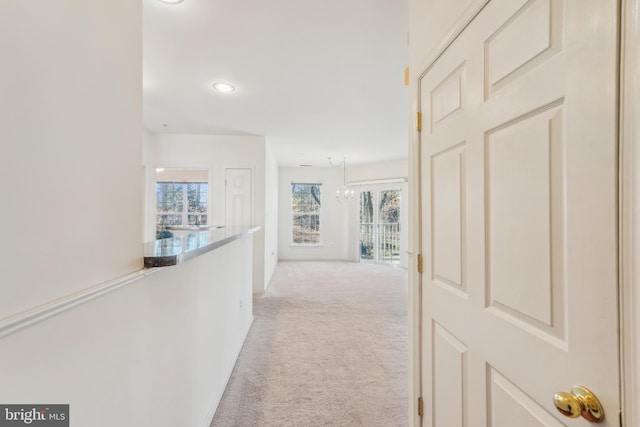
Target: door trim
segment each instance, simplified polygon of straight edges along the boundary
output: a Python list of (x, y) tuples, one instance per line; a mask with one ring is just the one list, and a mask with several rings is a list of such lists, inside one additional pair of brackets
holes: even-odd
[(621, 338), (622, 402), (624, 426), (640, 425), (640, 408), (636, 405), (640, 398), (640, 196), (640, 116), (640, 0), (622, 0), (621, 12), (620, 119), (620, 290), (620, 303), (622, 331)]
[[(408, 315), (410, 320), (409, 335), (409, 379), (409, 426), (414, 427), (421, 426), (421, 420), (418, 414), (418, 399), (421, 395), (422, 386), (421, 357), (421, 296), (420, 289), (421, 279), (418, 270), (417, 258), (421, 248), (421, 187), (420, 136), (415, 127), (410, 130), (409, 153), (409, 207), (408, 224), (409, 228), (408, 251), (408, 270), (409, 274), (408, 283), (409, 310)], [(419, 73), (412, 73), (410, 77), (412, 112), (411, 117), (415, 117), (419, 95)]]
[(425, 75), (438, 59), (458, 37), (471, 22), (491, 0), (473, 0), (467, 7), (456, 22), (449, 31), (442, 39), (435, 49), (426, 56), (416, 69), (420, 72), (416, 75), (411, 76), (410, 84), (414, 84), (418, 82), (419, 78)]
[[(484, 8), (491, 0), (473, 0), (465, 10), (451, 29), (442, 39), (433, 52), (428, 52), (426, 57), (416, 57), (419, 61), (417, 67), (413, 68), (414, 64), (410, 66), (411, 107), (410, 118), (409, 165), (409, 178), (411, 185), (409, 191), (409, 240), (408, 245), (409, 293), (409, 317), (410, 321), (409, 338), (409, 426), (414, 427), (422, 426), (422, 420), (418, 413), (418, 398), (422, 397), (423, 386), (422, 380), (422, 275), (418, 271), (417, 255), (422, 255), (422, 192), (421, 135), (414, 123), (416, 113), (421, 112), (420, 103), (420, 79), (427, 73), (440, 57)], [(419, 52), (410, 51), (410, 56)]]

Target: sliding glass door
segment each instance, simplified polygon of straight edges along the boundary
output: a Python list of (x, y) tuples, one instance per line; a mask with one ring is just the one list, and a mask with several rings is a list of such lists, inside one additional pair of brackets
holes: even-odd
[(373, 190), (361, 190), (360, 195), (360, 210), (359, 214), (360, 224), (360, 259), (384, 263), (400, 264), (400, 210), (401, 190), (397, 189)]

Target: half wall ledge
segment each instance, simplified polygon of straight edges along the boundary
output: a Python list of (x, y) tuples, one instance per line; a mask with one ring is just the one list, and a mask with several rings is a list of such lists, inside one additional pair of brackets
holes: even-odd
[(247, 226), (234, 226), (230, 227), (220, 227), (212, 230), (196, 232), (176, 237), (167, 238), (144, 243), (144, 268), (150, 268), (172, 266), (182, 263), (223, 246), (231, 242), (252, 234), (259, 230), (260, 226), (251, 227)]

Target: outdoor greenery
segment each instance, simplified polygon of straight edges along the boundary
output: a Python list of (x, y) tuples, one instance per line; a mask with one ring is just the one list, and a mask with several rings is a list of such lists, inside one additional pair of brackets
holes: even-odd
[[(399, 235), (400, 201), (401, 192), (397, 190), (381, 190), (379, 191), (361, 191), (360, 196), (360, 251), (361, 259), (375, 259), (376, 240), (378, 249), (378, 260), (384, 262), (399, 262)], [(376, 197), (378, 202), (376, 207)]]
[(158, 182), (156, 185), (157, 227), (161, 229), (168, 225), (202, 225), (207, 224), (208, 200), (208, 183), (189, 183), (167, 182)]
[(292, 183), (292, 204), (293, 244), (310, 244), (308, 245), (320, 244), (321, 240), (320, 229), (321, 199), (321, 184), (300, 184)]

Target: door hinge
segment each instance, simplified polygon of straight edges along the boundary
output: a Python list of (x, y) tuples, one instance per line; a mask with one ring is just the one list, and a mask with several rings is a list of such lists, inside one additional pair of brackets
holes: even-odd
[(422, 116), (421, 112), (417, 112), (416, 115), (416, 128), (418, 132), (421, 132), (422, 128)]
[(417, 259), (417, 264), (418, 272), (421, 273), (423, 272), (423, 259), (422, 254), (418, 254)]
[(418, 399), (418, 414), (421, 418), (423, 415), (423, 410), (424, 412), (423, 403), (423, 399), (424, 398), (420, 397)]

